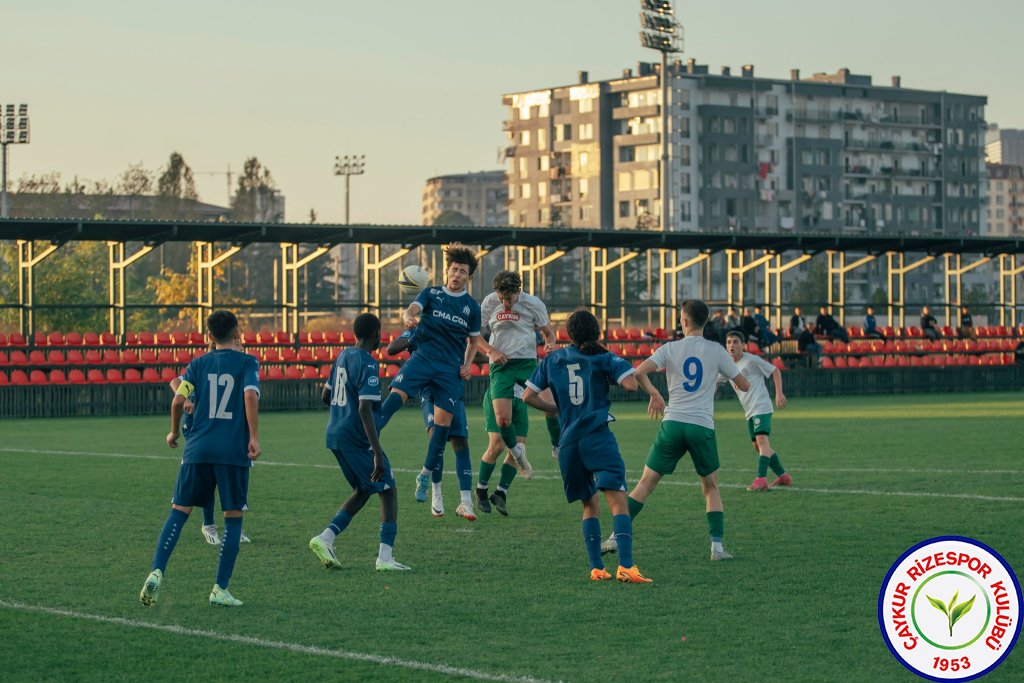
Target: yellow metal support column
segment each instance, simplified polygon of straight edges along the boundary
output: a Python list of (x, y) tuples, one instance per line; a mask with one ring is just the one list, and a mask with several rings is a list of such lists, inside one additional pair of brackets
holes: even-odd
[(34, 270), (35, 266), (58, 249), (60, 245), (52, 243), (48, 245), (37, 254), (35, 250), (34, 242), (30, 240), (17, 240), (19, 275), (19, 317), (20, 333), (30, 339), (35, 332), (34, 301)]
[(152, 251), (154, 247), (149, 245), (145, 245), (132, 255), (126, 258), (125, 253), (126, 246), (124, 242), (108, 241), (108, 290), (109, 296), (108, 331), (122, 340), (126, 330), (126, 314), (125, 309), (126, 297), (125, 278), (127, 267)]
[[(410, 252), (409, 248), (400, 248), (393, 254), (381, 259), (381, 246), (374, 244), (363, 244), (361, 249), (363, 265), (363, 302), (365, 306), (380, 315), (381, 301), (381, 273), (382, 269), (400, 259)], [(433, 276), (439, 285), (444, 279), (444, 274), (433, 272)]]
[(1017, 277), (1024, 273), (1024, 264), (1017, 266), (1017, 255), (1000, 255), (999, 263), (1000, 269), (1000, 325), (1015, 327), (1017, 323)]
[(299, 271), (311, 262), (329, 252), (331, 247), (321, 245), (300, 259), (298, 255), (298, 244), (290, 243), (281, 243), (282, 254), (281, 269), (282, 330), (294, 334), (299, 331), (299, 293), (298, 282)]
[[(945, 325), (955, 328), (959, 324), (959, 311), (951, 312), (951, 290), (955, 290), (956, 298), (956, 307), (959, 308), (962, 304), (962, 276), (974, 269), (991, 261), (991, 257), (984, 257), (966, 266), (962, 266), (962, 258), (960, 254), (944, 254), (945, 266), (944, 281), (945, 289)], [(955, 283), (951, 287), (951, 280)], [(955, 261), (955, 266), (950, 265)]]
[[(746, 264), (746, 254), (741, 250), (726, 250), (728, 276), (727, 295), (727, 303), (729, 307), (736, 307), (741, 311), (745, 304), (745, 277), (746, 273), (767, 263), (776, 255), (768, 251)], [(734, 277), (738, 286), (733, 287)], [(736, 255), (736, 263), (733, 262), (733, 255)], [(733, 296), (734, 290), (738, 296)]]
[[(662, 305), (660, 312), (659, 325), (662, 329), (669, 329), (674, 325), (674, 321), (668, 317), (670, 310), (674, 316), (680, 305), (678, 287), (679, 274), (692, 267), (704, 264), (710, 260), (710, 254), (702, 253), (681, 263), (679, 263), (679, 251), (658, 250), (660, 262), (659, 283)], [(671, 306), (665, 306), (671, 301)], [(671, 286), (668, 285), (671, 277)]]
[[(602, 328), (606, 330), (609, 318), (608, 313), (609, 304), (608, 297), (608, 273), (637, 257), (640, 252), (628, 252), (609, 262), (608, 248), (590, 248), (591, 262), (590, 272), (591, 276), (591, 298), (594, 307), (599, 309), (598, 317), (601, 322)], [(618, 318), (621, 324), (625, 324), (625, 307), (620, 297), (619, 305), (620, 313)]]
[(214, 256), (215, 245), (211, 242), (196, 242), (197, 274), (197, 326), (198, 330), (204, 330), (206, 318), (212, 311), (214, 307), (214, 298), (215, 280), (214, 273), (217, 266), (241, 250), (241, 246), (233, 245), (220, 255)]
[[(765, 306), (775, 314), (774, 327), (779, 328), (783, 327), (782, 275), (789, 270), (811, 259), (813, 255), (803, 254), (784, 264), (782, 254), (776, 254), (773, 259), (774, 266), (771, 261), (765, 263), (765, 279), (766, 283), (765, 290)], [(769, 286), (774, 278), (774, 287)]]
[(523, 291), (532, 294), (536, 294), (536, 288), (535, 275), (546, 266), (564, 256), (567, 252), (558, 248), (550, 254), (545, 255), (546, 247), (516, 247), (519, 270), (523, 278)]
[(910, 272), (934, 260), (935, 256), (926, 256), (908, 265), (906, 263), (906, 256), (904, 252), (888, 252), (888, 300), (887, 313), (889, 325), (895, 327), (893, 314), (894, 308), (898, 309), (899, 321), (898, 327), (905, 327), (905, 275)]
[[(839, 307), (839, 317), (838, 322), (845, 327), (845, 277), (847, 273), (872, 261), (877, 257), (873, 255), (866, 255), (850, 264), (846, 264), (846, 253), (841, 251), (831, 251), (827, 252), (828, 262), (828, 304), (830, 314), (834, 305)], [(836, 276), (838, 276), (838, 296), (836, 296), (834, 288)]]

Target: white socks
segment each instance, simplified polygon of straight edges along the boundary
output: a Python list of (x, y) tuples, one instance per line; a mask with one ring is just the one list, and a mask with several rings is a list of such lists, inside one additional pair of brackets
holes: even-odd
[(392, 554), (393, 550), (392, 546), (380, 542), (379, 547), (378, 559), (386, 562), (391, 561), (393, 558)]
[(320, 538), (329, 546), (333, 547), (333, 544), (336, 537), (336, 533), (330, 528), (325, 528), (325, 530), (320, 534)]

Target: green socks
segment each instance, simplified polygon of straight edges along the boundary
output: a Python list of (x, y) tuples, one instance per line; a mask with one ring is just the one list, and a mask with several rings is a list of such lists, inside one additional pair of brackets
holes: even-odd
[(516, 476), (517, 472), (516, 468), (514, 466), (507, 464), (503, 464), (501, 468), (500, 481), (498, 487), (500, 489), (507, 490)]
[(517, 435), (514, 426), (510, 424), (510, 425), (503, 427), (499, 426), (499, 432), (505, 446), (510, 449), (516, 448), (517, 440)]
[(561, 430), (559, 421), (557, 417), (546, 416), (546, 425), (550, 438), (552, 446), (557, 446), (560, 440)]
[(631, 497), (627, 497), (628, 511), (630, 519), (634, 519), (642, 510), (645, 504), (641, 502), (637, 501)]
[(781, 464), (781, 462), (777, 453), (773, 453), (770, 458), (769, 465), (772, 470), (776, 475), (781, 476), (785, 474), (785, 470)]
[(769, 457), (761, 455), (758, 459), (757, 470), (757, 478), (766, 478), (767, 472), (769, 465)]
[(481, 459), (478, 480), (478, 487), (487, 488), (489, 480), (493, 473), (496, 467), (496, 463), (489, 463)]
[(724, 512), (719, 511), (706, 513), (709, 534), (713, 542), (721, 542), (724, 532)]

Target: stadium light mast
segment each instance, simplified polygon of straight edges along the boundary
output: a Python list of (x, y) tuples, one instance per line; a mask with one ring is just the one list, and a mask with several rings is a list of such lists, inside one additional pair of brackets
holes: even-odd
[(0, 148), (2, 148), (2, 188), (0, 192), (0, 217), (5, 218), (9, 217), (8, 188), (8, 144), (27, 144), (30, 139), (30, 130), (27, 104), (8, 104), (0, 107)]
[(668, 55), (683, 52), (682, 26), (675, 18), (672, 0), (640, 0), (641, 11), (640, 16), (641, 27), (640, 40), (643, 47), (659, 51), (661, 55), (660, 83), (661, 89), (661, 120), (662, 126), (661, 137), (662, 143), (661, 160), (662, 230), (668, 230), (671, 223), (671, 174), (669, 162), (669, 100)]
[(365, 155), (345, 155), (340, 157), (336, 155), (334, 173), (336, 176), (345, 176), (345, 224), (350, 224), (350, 177), (354, 175), (363, 175), (365, 168)]

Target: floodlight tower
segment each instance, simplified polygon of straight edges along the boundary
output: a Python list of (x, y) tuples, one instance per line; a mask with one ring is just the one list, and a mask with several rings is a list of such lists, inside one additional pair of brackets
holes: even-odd
[(2, 189), (0, 195), (0, 217), (5, 218), (9, 217), (7, 168), (8, 164), (8, 144), (27, 144), (30, 139), (30, 128), (27, 104), (8, 104), (0, 107), (0, 145), (2, 149)]
[(345, 177), (345, 225), (349, 224), (350, 220), (349, 210), (350, 208), (350, 177), (354, 175), (363, 175), (365, 168), (365, 155), (345, 155), (340, 157), (336, 156), (334, 174)]
[(641, 23), (640, 40), (643, 47), (656, 50), (661, 53), (661, 69), (660, 69), (662, 141), (661, 166), (662, 230), (668, 230), (671, 224), (671, 174), (669, 162), (669, 97), (668, 54), (683, 52), (682, 26), (675, 18), (672, 0), (640, 0), (640, 19)]

